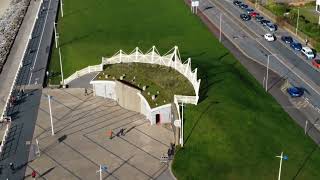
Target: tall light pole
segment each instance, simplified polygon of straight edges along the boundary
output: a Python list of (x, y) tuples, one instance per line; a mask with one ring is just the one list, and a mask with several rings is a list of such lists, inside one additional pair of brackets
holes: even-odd
[(268, 76), (269, 72), (268, 74), (269, 68), (270, 57), (272, 56), (277, 57), (275, 55), (277, 54), (270, 54), (272, 55), (268, 55), (267, 60), (266, 72), (265, 87), (265, 91), (269, 90), (268, 89)]
[(63, 17), (63, 2), (64, 1), (60, 0), (60, 5), (61, 13), (61, 17)]
[(55, 45), (57, 49), (58, 45), (58, 40), (59, 36), (57, 32), (56, 25), (58, 23), (54, 22), (54, 27), (55, 41)]
[(51, 105), (51, 100), (52, 96), (48, 95), (47, 94), (48, 99), (49, 109), (50, 115), (51, 125), (52, 137), (54, 135), (53, 122), (52, 112)]
[(105, 165), (99, 165), (99, 170), (95, 173), (99, 173), (99, 179), (102, 180), (102, 174), (103, 170), (105, 172), (107, 172), (107, 166)]
[(62, 60), (60, 46), (58, 50), (59, 56), (60, 65), (61, 75), (61, 84), (64, 85), (64, 78), (63, 73)]
[(298, 32), (299, 20), (300, 12), (299, 14), (300, 8), (298, 6), (298, 13), (296, 27), (296, 35)]
[(222, 14), (220, 11), (220, 16), (219, 20), (220, 18), (219, 29), (219, 42), (221, 42), (222, 36), (222, 30), (221, 32), (222, 28), (222, 21), (221, 23), (222, 19)]
[(283, 153), (282, 151), (280, 156), (276, 156), (276, 157), (280, 158), (280, 164), (279, 169), (278, 180), (280, 180), (281, 176), (282, 161), (284, 158), (284, 160), (288, 160), (288, 158), (285, 154), (283, 157)]
[(307, 132), (308, 120), (306, 120), (305, 127), (305, 134), (307, 134)]
[(181, 120), (180, 135), (180, 143), (182, 148), (184, 146), (183, 137), (184, 132), (182, 131), (184, 131), (183, 128), (183, 122), (184, 114), (183, 116), (184, 112), (184, 108), (183, 110), (184, 106), (183, 101), (181, 105), (182, 111), (181, 116)]

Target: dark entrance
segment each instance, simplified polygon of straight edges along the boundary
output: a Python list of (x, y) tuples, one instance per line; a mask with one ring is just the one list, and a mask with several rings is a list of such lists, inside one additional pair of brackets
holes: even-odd
[(156, 124), (160, 124), (160, 114), (156, 114)]

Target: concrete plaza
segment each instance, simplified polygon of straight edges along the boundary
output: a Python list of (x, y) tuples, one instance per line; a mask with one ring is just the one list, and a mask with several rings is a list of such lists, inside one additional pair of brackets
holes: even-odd
[[(168, 165), (160, 163), (160, 158), (163, 154), (167, 153), (170, 143), (175, 141), (171, 128), (160, 126), (151, 126), (149, 121), (145, 119), (145, 117), (138, 113), (124, 109), (114, 101), (94, 96), (91, 94), (84, 96), (84, 89), (76, 88), (74, 89), (44, 89), (42, 96), (35, 129), (33, 137), (33, 142), (30, 142), (30, 150), (29, 161), (25, 175), (26, 179), (31, 179), (31, 173), (34, 169), (38, 175), (38, 179), (91, 179), (99, 179), (98, 169), (100, 164), (108, 166), (108, 172), (103, 174), (103, 179), (173, 179), (168, 169)], [(47, 94), (52, 96), (51, 102), (55, 135), (51, 136), (51, 131), (49, 109)], [(117, 133), (121, 128), (125, 128), (125, 136), (116, 136), (110, 139), (107, 133), (110, 129)], [(37, 154), (38, 150), (36, 143), (36, 138), (39, 143), (40, 155)]]

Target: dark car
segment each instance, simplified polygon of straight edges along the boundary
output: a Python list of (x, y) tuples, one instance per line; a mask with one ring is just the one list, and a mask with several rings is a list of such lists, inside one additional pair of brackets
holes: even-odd
[(297, 51), (301, 51), (302, 47), (301, 43), (295, 42), (294, 42), (290, 44), (290, 47), (295, 50)]
[(304, 90), (302, 88), (296, 87), (289, 87), (287, 90), (288, 94), (292, 97), (300, 97), (304, 94)]
[(242, 3), (239, 7), (242, 9), (244, 9), (248, 8), (248, 5)]
[(243, 21), (249, 21), (251, 18), (251, 16), (246, 14), (241, 14), (240, 17)]
[(252, 12), (253, 12), (255, 11), (251, 8), (246, 8), (245, 11), (248, 15), (249, 14)]
[(256, 16), (255, 18), (257, 22), (260, 22), (265, 19), (264, 18), (263, 16)]
[(243, 3), (240, 1), (236, 1), (238, 0), (234, 1), (233, 0), (233, 4), (237, 6), (239, 6)]
[(282, 35), (281, 40), (287, 44), (289, 44), (293, 43), (293, 38), (290, 36), (283, 36)]
[(260, 21), (260, 23), (264, 26), (265, 26), (269, 23), (271, 23), (271, 21), (263, 19), (263, 20)]

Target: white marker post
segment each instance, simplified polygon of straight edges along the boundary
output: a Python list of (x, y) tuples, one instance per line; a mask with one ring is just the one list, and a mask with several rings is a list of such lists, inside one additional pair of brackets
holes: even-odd
[(307, 134), (307, 132), (308, 120), (306, 120), (305, 127), (305, 134)]
[(51, 125), (52, 136), (54, 136), (53, 120), (52, 114), (51, 103), (51, 97), (53, 96), (47, 95), (48, 98), (49, 108), (50, 115)]
[(96, 173), (99, 173), (99, 179), (102, 180), (102, 174), (103, 170), (105, 172), (107, 172), (107, 166), (105, 165), (101, 165), (100, 164), (99, 169)]
[(60, 0), (60, 5), (61, 13), (61, 17), (63, 17), (63, 2), (64, 1)]
[(280, 156), (275, 156), (279, 158), (280, 158), (280, 165), (279, 169), (278, 180), (280, 180), (281, 176), (282, 161), (284, 158), (284, 160), (288, 160), (288, 158), (285, 154), (285, 156), (283, 156), (283, 152), (282, 151)]
[(64, 85), (64, 77), (63, 73), (62, 60), (60, 46), (58, 50), (59, 54), (60, 67), (61, 73), (61, 84)]

